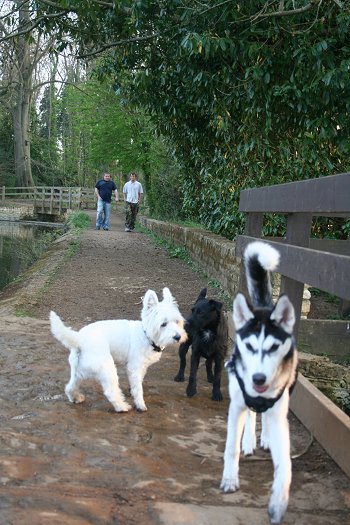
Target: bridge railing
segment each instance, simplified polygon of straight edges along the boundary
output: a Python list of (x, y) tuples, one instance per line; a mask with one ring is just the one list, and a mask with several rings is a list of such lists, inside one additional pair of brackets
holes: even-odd
[[(350, 217), (350, 172), (321, 178), (259, 188), (243, 190), (240, 195), (240, 203), (239, 210), (246, 213), (246, 223), (245, 234), (236, 238), (236, 255), (242, 257), (245, 246), (251, 241), (257, 239), (266, 240), (277, 248), (281, 255), (278, 271), (281, 275), (281, 291), (287, 293), (295, 307), (297, 320), (296, 335), (298, 330), (304, 284), (308, 284), (335, 295), (350, 302), (350, 240), (330, 242), (326, 239), (310, 240), (312, 221), (314, 216), (343, 217)], [(350, 436), (350, 418), (330, 401), (305, 378), (300, 374), (291, 399), (291, 408), (296, 415), (318, 440), (349, 477), (350, 475), (350, 456), (348, 447)], [(261, 238), (265, 213), (287, 214), (287, 231), (284, 239)], [(241, 287), (244, 283), (242, 269), (241, 274)]]
[(288, 294), (295, 308), (298, 328), (300, 316), (304, 284), (315, 287), (350, 302), (350, 240), (311, 239), (312, 218), (317, 216), (350, 218), (350, 173), (346, 173), (314, 179), (245, 190), (241, 191), (239, 211), (246, 213), (246, 221), (245, 234), (236, 238), (236, 255), (241, 257), (246, 245), (255, 238), (261, 238), (265, 213), (281, 214), (287, 216), (287, 226), (285, 238), (267, 238), (271, 245), (275, 245), (281, 255), (280, 265), (278, 271), (281, 275), (281, 291)]
[(74, 187), (47, 186), (25, 187), (10, 187), (2, 186), (1, 193), (1, 203), (24, 201), (33, 203), (35, 207), (43, 213), (51, 214), (55, 213), (60, 214), (68, 209), (76, 209), (94, 207), (96, 200), (94, 194), (94, 190), (90, 188)]

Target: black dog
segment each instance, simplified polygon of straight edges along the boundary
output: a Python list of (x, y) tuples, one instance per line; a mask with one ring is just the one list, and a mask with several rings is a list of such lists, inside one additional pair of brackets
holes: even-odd
[[(220, 388), (222, 370), (227, 349), (228, 337), (227, 321), (224, 312), (222, 311), (223, 303), (212, 299), (206, 299), (207, 288), (203, 288), (192, 308), (192, 313), (185, 323), (185, 329), (188, 335), (188, 340), (179, 347), (180, 368), (174, 380), (180, 382), (185, 380), (184, 373), (186, 365), (186, 355), (190, 346), (192, 345), (191, 367), (188, 385), (186, 391), (188, 398), (193, 396), (197, 393), (196, 384), (196, 379), (200, 358), (203, 357), (206, 359), (206, 365), (207, 379), (209, 383), (213, 383), (212, 395), (212, 399), (219, 402), (223, 399)], [(214, 364), (214, 374), (213, 371), (213, 362)]]

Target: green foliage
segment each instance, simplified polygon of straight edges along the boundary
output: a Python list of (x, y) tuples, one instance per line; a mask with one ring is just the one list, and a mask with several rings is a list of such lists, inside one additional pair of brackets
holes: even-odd
[(322, 217), (317, 217), (313, 220), (312, 231), (312, 237), (318, 238), (333, 239), (340, 239), (345, 240), (349, 238), (350, 232), (350, 220), (340, 217), (336, 218)]
[(99, 83), (95, 78), (80, 83), (76, 86), (66, 86), (63, 91), (59, 107), (58, 121), (59, 127), (59, 136), (63, 146), (62, 159), (64, 174), (60, 181), (65, 184), (74, 184), (84, 186), (94, 185), (97, 179), (101, 177), (103, 171), (108, 170), (120, 189), (127, 178), (127, 174), (131, 171), (143, 172), (147, 188), (148, 178), (159, 163), (158, 158), (164, 156), (162, 145), (155, 135), (153, 127), (141, 109), (131, 108), (125, 100), (107, 83)]
[(79, 87), (69, 86), (65, 87), (60, 103), (59, 120), (60, 135), (63, 146), (64, 182), (69, 184), (72, 179), (82, 186), (94, 184), (104, 170), (110, 171), (112, 175), (138, 168), (140, 164), (140, 153), (133, 139), (134, 135), (132, 117), (122, 105), (120, 99), (106, 84), (102, 85), (93, 80), (80, 83)]
[(151, 216), (159, 218), (163, 220), (167, 219), (170, 220), (180, 219), (185, 217), (182, 206), (182, 179), (180, 176), (180, 169), (175, 160), (171, 155), (168, 144), (159, 138), (151, 144), (149, 151), (151, 156), (147, 170), (145, 167), (146, 179), (147, 201), (149, 206)]
[[(240, 189), (311, 178), (350, 170), (350, 117), (349, 47), (350, 2), (310, 2), (308, 10), (287, 16), (276, 16), (280, 8), (290, 12), (306, 4), (292, 0), (266, 2), (254, 0), (248, 2), (214, 0), (207, 4), (190, 0), (131, 0), (112, 3), (68, 0), (53, 2), (37, 2), (37, 9), (45, 31), (60, 30), (63, 37), (57, 48), (63, 49), (71, 45), (67, 33), (79, 43), (82, 55), (101, 58), (96, 64), (96, 78), (113, 84), (118, 97), (105, 86), (102, 93), (91, 81), (83, 88), (88, 96), (73, 95), (67, 87), (62, 100), (61, 118), (65, 173), (64, 181), (77, 180), (83, 182), (94, 179), (102, 164), (114, 167), (117, 159), (121, 164), (123, 173), (131, 163), (134, 169), (143, 169), (152, 211), (166, 218), (171, 213), (195, 220), (216, 232), (231, 238), (243, 229), (243, 217), (238, 211)], [(165, 136), (173, 151), (177, 163), (155, 162), (153, 156), (158, 143), (151, 141), (145, 110), (160, 136)], [(268, 218), (265, 234), (282, 234), (285, 227), (283, 220), (271, 214)], [(52, 16), (60, 8), (68, 14), (60, 17)], [(335, 236), (343, 230), (343, 225), (335, 224)], [(141, 108), (139, 120), (131, 108)], [(130, 127), (138, 132), (129, 134)], [(320, 224), (321, 231), (329, 227)], [(125, 128), (119, 122), (124, 118)]]
[(84, 212), (80, 211), (72, 211), (68, 216), (66, 221), (66, 225), (69, 229), (78, 230), (83, 230), (89, 228), (90, 224), (91, 221), (89, 216)]
[(60, 161), (58, 140), (57, 119), (58, 103), (56, 90), (53, 86), (49, 85), (45, 90), (38, 110), (33, 108), (31, 118), (31, 133), (32, 137), (31, 144), (31, 153), (33, 177), (37, 185), (55, 185), (60, 175)]
[[(114, 41), (119, 45), (105, 52), (103, 61), (99, 63), (98, 77), (113, 79), (124, 99), (147, 109), (158, 130), (171, 141), (183, 174), (177, 185), (183, 198), (182, 214), (194, 218), (216, 232), (232, 237), (242, 230), (243, 220), (238, 211), (239, 192), (242, 188), (273, 184), (325, 175), (349, 169), (350, 148), (349, 133), (350, 124), (349, 41), (350, 10), (349, 3), (315, 2), (310, 10), (298, 15), (280, 17), (259, 15), (264, 5), (270, 15), (279, 8), (279, 1), (267, 6), (261, 1), (239, 2), (212, 1), (208, 6), (186, 0), (165, 0), (161, 2), (139, 0), (125, 3), (115, 1), (112, 8), (84, 2), (64, 2), (75, 10), (77, 18), (73, 31), (83, 47), (101, 48)], [(282, 232), (284, 225), (272, 216), (269, 220), (266, 233)], [(294, 10), (295, 2), (287, 0), (283, 3), (285, 10)], [(150, 187), (154, 191), (159, 178)], [(83, 26), (91, 31), (80, 31)]]
[(21, 307), (16, 307), (15, 309), (15, 313), (16, 317), (21, 317), (19, 318), (26, 317), (34, 317), (34, 316), (31, 310)]
[(71, 241), (66, 251), (65, 256), (66, 259), (70, 259), (72, 257), (78, 252), (80, 245), (79, 241), (75, 240), (73, 241)]

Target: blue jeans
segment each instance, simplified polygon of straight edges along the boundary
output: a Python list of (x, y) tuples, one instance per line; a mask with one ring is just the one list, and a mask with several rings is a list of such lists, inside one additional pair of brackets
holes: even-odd
[(108, 229), (109, 227), (109, 223), (110, 211), (111, 203), (104, 201), (103, 200), (99, 198), (97, 202), (96, 224), (96, 228), (100, 228), (102, 226), (103, 229)]

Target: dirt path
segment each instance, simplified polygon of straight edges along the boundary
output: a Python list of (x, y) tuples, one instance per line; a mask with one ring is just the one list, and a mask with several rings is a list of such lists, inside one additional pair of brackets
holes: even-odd
[[(142, 296), (149, 287), (159, 292), (167, 285), (177, 299), (182, 313), (186, 315), (200, 288), (207, 284), (206, 279), (178, 260), (170, 258), (162, 248), (156, 247), (146, 234), (124, 232), (123, 216), (113, 213), (110, 232), (96, 231), (92, 227), (81, 235), (79, 251), (71, 258), (63, 261), (62, 255), (67, 242), (57, 243), (53, 253), (18, 290), (14, 288), (0, 297), (0, 485), (0, 525), (87, 525), (137, 525), (192, 525), (217, 523), (221, 525), (268, 525), (266, 509), (272, 475), (272, 467), (268, 456), (262, 454), (241, 461), (241, 491), (225, 496), (218, 489), (222, 471), (222, 459), (226, 434), (227, 396), (225, 376), (223, 391), (226, 399), (221, 403), (212, 402), (203, 367), (199, 372), (198, 396), (186, 399), (185, 384), (173, 382), (178, 366), (176, 349), (169, 349), (158, 363), (149, 369), (144, 382), (147, 413), (115, 414), (97, 387), (92, 383), (85, 386), (86, 402), (80, 405), (70, 405), (63, 392), (68, 376), (67, 351), (49, 334), (48, 313), (52, 308), (75, 329), (93, 320), (109, 318), (139, 318)], [(349, 524), (350, 482), (291, 414), (293, 461), (293, 480), (290, 505), (284, 524), (331, 525)], [(31, 311), (35, 317), (15, 317), (12, 310), (19, 305)], [(120, 371), (122, 389), (127, 392), (126, 376)], [(51, 285), (42, 287), (49, 274)]]

